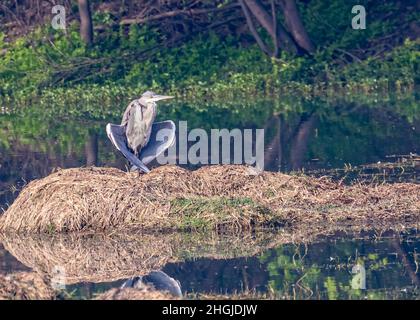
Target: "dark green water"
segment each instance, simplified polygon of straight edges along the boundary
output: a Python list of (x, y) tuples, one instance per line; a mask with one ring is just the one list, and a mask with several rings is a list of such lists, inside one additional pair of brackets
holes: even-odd
[[(280, 98), (256, 102), (251, 100), (243, 102), (233, 101), (216, 104), (206, 103), (202, 105), (180, 102), (160, 108), (159, 120), (188, 121), (188, 127), (206, 129), (265, 128), (265, 169), (276, 171), (304, 170), (310, 174), (344, 176), (349, 168), (357, 168), (349, 177), (349, 184), (354, 179), (377, 176), (386, 181), (407, 181), (418, 183), (419, 161), (415, 160), (420, 148), (420, 118), (418, 100), (415, 96), (382, 99), (377, 98), (316, 99), (308, 101), (296, 98)], [(420, 238), (414, 230), (403, 234), (389, 232), (379, 237), (375, 231), (353, 235), (334, 235), (313, 240), (304, 245), (285, 244), (272, 247), (255, 254), (237, 252), (224, 259), (198, 255), (162, 265), (161, 270), (180, 282), (183, 293), (190, 296), (195, 293), (216, 294), (252, 293), (278, 299), (366, 299), (417, 299), (419, 292), (418, 253), (420, 249)], [(104, 127), (107, 122), (118, 123), (122, 109), (108, 106), (106, 116), (92, 112), (59, 112), (53, 106), (42, 111), (28, 106), (20, 115), (0, 114), (0, 207), (6, 208), (18, 194), (21, 187), (30, 180), (46, 176), (55, 168), (79, 167), (92, 164), (125, 168), (126, 164), (122, 156), (115, 152), (105, 133)], [(65, 286), (74, 298), (88, 298), (107, 289), (122, 285), (124, 278), (114, 282), (97, 283), (85, 282)], [(4, 248), (0, 255), (0, 273), (7, 274), (35, 267), (21, 262)], [(352, 269), (357, 264), (363, 266), (366, 274), (366, 289), (355, 289)], [(411, 159), (406, 167), (399, 165), (391, 169), (376, 167), (379, 163), (395, 162), (399, 159)], [(199, 252), (201, 248), (192, 246), (190, 250)], [(72, 110), (77, 110), (78, 106), (68, 106)]]

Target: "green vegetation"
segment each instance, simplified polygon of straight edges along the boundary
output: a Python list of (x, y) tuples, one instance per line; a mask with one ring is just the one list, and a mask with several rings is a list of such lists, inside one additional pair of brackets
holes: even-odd
[[(178, 224), (179, 229), (190, 230), (190, 229), (197, 230), (210, 230), (214, 227), (211, 222), (212, 219), (216, 220), (222, 228), (225, 223), (227, 225), (232, 223), (231, 217), (233, 213), (238, 217), (248, 213), (251, 210), (255, 210), (258, 214), (273, 215), (269, 209), (263, 207), (250, 198), (236, 198), (214, 197), (212, 198), (177, 198), (171, 201), (171, 215), (178, 215), (181, 213), (181, 219)], [(211, 221), (208, 217), (212, 217)]]
[[(407, 25), (419, 19), (419, 13), (410, 9), (410, 4), (386, 3), (375, 1), (363, 1), (369, 14), (367, 30), (352, 30), (351, 25), (351, 1), (329, 1), (313, 0), (306, 4), (298, 2), (303, 21), (309, 34), (318, 49), (311, 55), (297, 56), (282, 50), (277, 59), (266, 56), (253, 41), (241, 34), (219, 34), (213, 31), (200, 33), (174, 46), (157, 46), (163, 34), (156, 28), (148, 25), (114, 26), (108, 13), (97, 10), (93, 15), (93, 22), (106, 27), (105, 31), (97, 35), (93, 46), (87, 47), (80, 38), (78, 22), (73, 21), (65, 32), (41, 25), (25, 36), (11, 41), (5, 41), (7, 29), (0, 33), (0, 93), (3, 104), (16, 111), (36, 102), (40, 109), (53, 108), (56, 114), (62, 113), (84, 117), (89, 116), (104, 118), (109, 116), (103, 106), (115, 105), (119, 114), (123, 105), (146, 89), (175, 94), (180, 97), (221, 101), (226, 98), (274, 95), (294, 92), (302, 96), (311, 96), (324, 93), (329, 90), (346, 94), (381, 90), (402, 91), (406, 88), (413, 88), (418, 79), (419, 43), (417, 38), (413, 38)], [(66, 111), (66, 105), (77, 105), (77, 110)]]

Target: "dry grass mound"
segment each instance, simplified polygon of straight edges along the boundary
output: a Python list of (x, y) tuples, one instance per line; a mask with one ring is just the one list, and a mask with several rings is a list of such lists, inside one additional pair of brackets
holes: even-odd
[(173, 166), (163, 166), (146, 175), (125, 172), (112, 168), (82, 168), (61, 170), (46, 177), (29, 183), (12, 205), (0, 219), (0, 232), (54, 232), (95, 231), (140, 228), (144, 230), (189, 230), (193, 229), (230, 230), (240, 230), (270, 226), (292, 226), (304, 223), (356, 223), (387, 222), (407, 224), (420, 221), (420, 185), (408, 183), (345, 186), (333, 182), (326, 178), (313, 178), (305, 176), (293, 176), (271, 172), (255, 173), (250, 167), (227, 165), (223, 166), (208, 166), (192, 172)]
[(0, 300), (50, 300), (55, 299), (56, 295), (54, 291), (47, 283), (45, 279), (41, 277), (37, 274), (33, 272), (19, 272), (15, 273), (6, 275), (0, 275)]

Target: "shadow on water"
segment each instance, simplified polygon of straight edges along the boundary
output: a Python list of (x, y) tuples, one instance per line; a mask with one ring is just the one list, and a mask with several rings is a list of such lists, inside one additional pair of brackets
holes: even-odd
[(420, 243), (419, 235), (416, 231), (406, 232), (370, 232), (347, 234), (337, 232), (326, 236), (301, 235), (291, 242), (294, 233), (280, 233), (233, 235), (198, 234), (122, 235), (102, 236), (98, 235), (41, 237), (35, 238), (10, 236), (1, 238), (5, 249), (0, 251), (4, 259), (0, 272), (4, 274), (31, 269), (37, 274), (52, 281), (56, 278), (55, 270), (60, 270), (66, 296), (76, 299), (92, 298), (105, 291), (127, 285), (134, 279), (158, 283), (153, 278), (154, 274), (164, 275), (166, 284), (169, 280), (187, 298), (232, 297), (278, 299), (417, 299), (419, 294), (420, 280), (418, 270)]

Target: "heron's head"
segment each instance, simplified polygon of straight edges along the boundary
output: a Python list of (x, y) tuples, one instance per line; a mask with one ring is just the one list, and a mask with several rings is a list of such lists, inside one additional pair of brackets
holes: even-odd
[(159, 95), (151, 91), (147, 91), (145, 92), (144, 92), (139, 100), (140, 103), (145, 106), (150, 106), (148, 105), (154, 104), (158, 101), (175, 98), (173, 96)]

